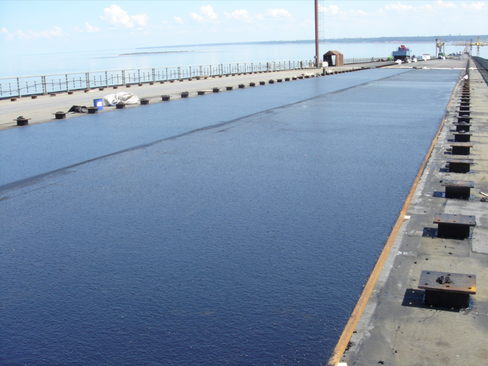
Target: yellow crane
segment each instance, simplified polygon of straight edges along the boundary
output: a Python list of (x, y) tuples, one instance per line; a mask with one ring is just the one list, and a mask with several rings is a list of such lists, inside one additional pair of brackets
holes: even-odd
[(473, 40), (469, 41), (461, 42), (454, 42), (450, 43), (450, 45), (457, 46), (463, 46), (465, 47), (463, 51), (463, 53), (472, 54), (472, 48), (473, 46), (477, 46), (477, 56), (481, 55), (480, 54), (480, 47), (484, 46), (488, 46), (488, 42), (484, 41), (481, 41), (480, 37), (479, 36), (477, 42), (473, 42)]

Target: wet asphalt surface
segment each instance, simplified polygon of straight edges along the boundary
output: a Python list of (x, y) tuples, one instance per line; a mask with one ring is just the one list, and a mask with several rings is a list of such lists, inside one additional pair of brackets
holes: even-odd
[[(44, 124), (2, 132), (2, 185), (0, 189), (1, 276), (0, 361), (4, 364), (68, 365), (83, 364), (178, 365), (325, 364), (356, 302), (440, 124), (459, 72), (454, 70), (372, 70), (213, 95), (109, 113)], [(13, 146), (26, 152), (15, 157)]]

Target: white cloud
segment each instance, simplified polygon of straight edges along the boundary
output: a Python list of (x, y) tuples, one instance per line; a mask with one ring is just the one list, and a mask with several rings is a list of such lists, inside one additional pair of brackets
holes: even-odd
[(437, 0), (434, 6), (439, 9), (446, 9), (453, 8), (457, 8), (457, 6), (453, 3), (448, 3), (444, 2), (441, 0)]
[(86, 31), (89, 33), (96, 32), (100, 31), (100, 29), (96, 27), (91, 25), (87, 22), (85, 24)]
[(266, 15), (277, 18), (280, 17), (291, 18), (291, 16), (289, 12), (287, 10), (283, 9), (269, 9), (266, 13)]
[(51, 29), (44, 31), (35, 32), (30, 30), (29, 29), (26, 33), (21, 30), (17, 30), (14, 34), (18, 39), (35, 39), (40, 37), (47, 38), (65, 36), (69, 36), (69, 34), (65, 32), (59, 27), (56, 26)]
[(399, 13), (417, 12), (418, 13), (433, 12), (441, 10), (450, 9), (456, 9), (457, 5), (453, 3), (449, 2), (445, 2), (441, 0), (436, 0), (431, 4), (416, 6), (403, 4), (399, 2), (395, 4), (387, 4), (384, 9), (388, 11), (395, 11)]
[(63, 31), (60, 27), (58, 27), (56, 26), (49, 30), (39, 32), (39, 35), (43, 37), (48, 38), (62, 36), (67, 36), (68, 34)]
[(147, 20), (150, 18), (144, 13), (140, 15), (137, 15), (131, 16), (132, 20), (138, 25), (142, 27), (147, 25)]
[(281, 19), (285, 19), (292, 20), (292, 16), (291, 15), (287, 10), (283, 9), (269, 9), (263, 14), (257, 14), (255, 18), (261, 21), (263, 21), (267, 19), (268, 18)]
[(362, 10), (351, 10), (350, 13), (351, 15), (358, 16), (367, 16), (370, 15)]
[(319, 12), (322, 12), (328, 15), (335, 15), (339, 14), (339, 7), (335, 5), (331, 5), (328, 7), (321, 6), (319, 3)]
[(393, 10), (402, 13), (406, 13), (406, 12), (414, 10), (414, 6), (401, 4), (402, 3), (398, 3), (396, 4), (389, 4), (385, 6), (385, 9), (388, 10)]
[(463, 3), (461, 4), (462, 8), (467, 10), (470, 11), (482, 11), (487, 9), (487, 7), (485, 3), (483, 2), (476, 2), (478, 3), (473, 3), (469, 4)]
[(230, 13), (225, 13), (225, 15), (229, 18), (235, 19), (237, 20), (250, 21), (251, 19), (248, 14), (248, 11), (244, 9), (239, 9), (241, 10), (237, 10), (229, 14)]
[(100, 19), (115, 25), (119, 26), (123, 26), (127, 28), (132, 28), (136, 25), (141, 26), (146, 26), (147, 22), (149, 18), (145, 13), (138, 15), (129, 16), (128, 13), (119, 6), (114, 4), (109, 7), (104, 9), (104, 16), (100, 16)]
[(0, 33), (5, 35), (5, 39), (8, 41), (12, 40), (14, 38), (12, 34), (11, 35), (5, 27), (4, 27), (0, 29)]
[(183, 21), (181, 17), (176, 17), (175, 15), (174, 19), (175, 23), (179, 24), (183, 24)]
[(131, 28), (134, 26), (129, 15), (122, 8), (117, 5), (113, 4), (109, 8), (105, 8), (104, 11), (105, 15), (99, 17), (103, 20), (116, 25), (122, 25), (127, 28)]
[(216, 20), (218, 17), (216, 13), (214, 11), (211, 5), (206, 5), (208, 6), (201, 6), (200, 9), (200, 14), (192, 13), (190, 14), (192, 18), (193, 19), (199, 22), (204, 22)]

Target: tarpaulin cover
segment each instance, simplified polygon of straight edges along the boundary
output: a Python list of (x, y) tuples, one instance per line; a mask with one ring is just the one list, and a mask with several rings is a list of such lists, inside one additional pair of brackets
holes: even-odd
[(103, 97), (104, 105), (108, 106), (112, 105), (116, 105), (117, 103), (121, 102), (125, 104), (137, 104), (139, 103), (139, 99), (134, 93), (126, 92), (121, 92), (114, 94), (110, 94)]

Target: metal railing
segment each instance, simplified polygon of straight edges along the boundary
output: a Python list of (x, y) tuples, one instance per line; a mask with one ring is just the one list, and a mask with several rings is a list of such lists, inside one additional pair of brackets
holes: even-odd
[(152, 83), (188, 79), (200, 77), (221, 76), (248, 73), (307, 69), (314, 66), (311, 60), (305, 61), (284, 61), (241, 63), (232, 63), (208, 65), (163, 67), (159, 68), (152, 68), (79, 72), (58, 74), (0, 78), (0, 99), (12, 97), (19, 97), (31, 95), (38, 95), (89, 89), (147, 83)]
[(344, 60), (344, 64), (366, 63), (373, 62), (378, 62), (385, 61), (388, 59), (386, 58), (375, 57), (371, 57), (369, 58), (345, 58)]

